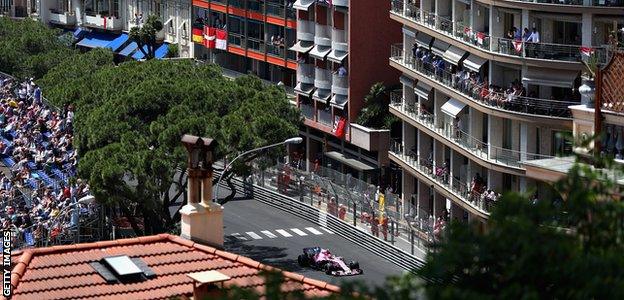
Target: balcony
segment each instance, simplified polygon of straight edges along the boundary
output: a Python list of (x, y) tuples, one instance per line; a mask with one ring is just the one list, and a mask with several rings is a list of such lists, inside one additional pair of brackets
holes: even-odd
[[(486, 167), (491, 168), (490, 163), (502, 167), (498, 171), (509, 173), (517, 174), (519, 170), (523, 170), (522, 162), (528, 160), (552, 158), (552, 156), (523, 152), (490, 145), (472, 136), (468, 133), (457, 129), (450, 124), (442, 122), (432, 114), (423, 110), (419, 110), (417, 105), (411, 105), (406, 103), (398, 93), (392, 93), (390, 107), (392, 113), (405, 120), (413, 124), (419, 125), (418, 128), (428, 133), (429, 135), (434, 134), (442, 141), (449, 146), (455, 146), (454, 148), (464, 150), (459, 152), (465, 156), (469, 156)], [(510, 170), (504, 168), (515, 168)]]
[(64, 12), (51, 9), (50, 12), (49, 22), (56, 24), (65, 25), (75, 25), (77, 20), (76, 19), (76, 15), (71, 12)]
[(315, 33), (314, 42), (315, 44), (313, 49), (309, 53), (309, 55), (318, 59), (324, 60), (331, 50), (332, 43), (330, 26), (326, 25), (315, 24)]
[(348, 91), (349, 85), (347, 76), (340, 76), (336, 73), (332, 74), (332, 93), (346, 96), (348, 95)]
[(331, 127), (333, 127), (333, 122), (331, 113), (331, 109), (318, 109), (317, 112), (318, 122), (324, 125)]
[(98, 28), (101, 29), (115, 31), (119, 31), (123, 29), (123, 22), (121, 19), (114, 17), (104, 17), (98, 14), (94, 15), (86, 15), (84, 21), (84, 25), (88, 27)]
[(257, 52), (264, 53), (265, 51), (265, 45), (264, 41), (256, 38), (249, 37), (248, 36), (246, 45), (249, 50), (252, 50)]
[(315, 73), (314, 69), (314, 65), (310, 64), (297, 64), (297, 84), (294, 89), (295, 93), (302, 95), (306, 97), (311, 97), (314, 90), (314, 84), (315, 82), (314, 77)]
[[(477, 31), (461, 22), (455, 22), (446, 18), (427, 11), (422, 11), (413, 4), (404, 4), (403, 0), (392, 0), (391, 10), (391, 14), (415, 23), (428, 29), (454, 40), (462, 43), (467, 46), (477, 49), (489, 54), (493, 54), (511, 59), (516, 58), (539, 60), (573, 62), (579, 62), (581, 55), (581, 45), (576, 45), (557, 44), (543, 43), (528, 43), (506, 39), (501, 37), (491, 37), (487, 33)], [(597, 55), (599, 64), (603, 64), (607, 62), (607, 49), (604, 47), (592, 47)]]
[(335, 29), (337, 28), (332, 28), (332, 39), (331, 46), (332, 50), (327, 57), (328, 60), (333, 61), (337, 63), (341, 63), (347, 57), (348, 53), (348, 47), (347, 34), (345, 30)]
[(349, 0), (333, 0), (332, 3), (332, 5), (347, 7), (349, 7)]
[(411, 57), (411, 53), (406, 57), (402, 45), (393, 45), (390, 58), (391, 64), (402, 67), (407, 71), (411, 71), (418, 77), (430, 85), (437, 85), (439, 89), (443, 90), (448, 94), (455, 94), (477, 105), (470, 105), (482, 112), (525, 121), (537, 121), (531, 118), (540, 118), (540, 122), (552, 123), (562, 125), (570, 125), (571, 119), (570, 111), (568, 106), (578, 104), (577, 102), (562, 101), (516, 96), (511, 97), (500, 93), (492, 92), (484, 86), (476, 86), (464, 81), (460, 82), (456, 76), (445, 70), (440, 70), (436, 73), (431, 65), (424, 64), (419, 60)]
[(389, 156), (391, 160), (400, 165), (421, 179), (432, 185), (440, 193), (445, 197), (454, 200), (454, 202), (471, 213), (485, 219), (489, 217), (490, 211), (495, 204), (479, 194), (471, 192), (469, 188), (465, 182), (458, 178), (449, 174), (436, 175), (433, 166), (435, 162), (430, 163), (424, 159), (420, 159), (412, 153), (407, 153), (403, 146), (400, 142), (393, 141), (390, 146)]
[(317, 89), (322, 89), (331, 90), (332, 86), (332, 76), (331, 71), (323, 68), (316, 67), (315, 69), (315, 73), (314, 84)]
[(315, 34), (315, 22), (313, 21), (302, 20), (298, 19), (297, 22), (297, 39), (301, 41), (303, 41), (314, 42)]
[(351, 144), (355, 145), (365, 150), (370, 151), (386, 152), (390, 149), (388, 147), (390, 139), (390, 131), (385, 129), (374, 129), (363, 126), (355, 123), (351, 123), (351, 133), (351, 141), (350, 139)]
[(266, 14), (269, 15), (280, 17), (284, 17), (285, 7), (283, 4), (268, 2), (264, 5), (266, 5)]
[(314, 106), (306, 104), (301, 104), (300, 107), (302, 114), (306, 119), (315, 120)]

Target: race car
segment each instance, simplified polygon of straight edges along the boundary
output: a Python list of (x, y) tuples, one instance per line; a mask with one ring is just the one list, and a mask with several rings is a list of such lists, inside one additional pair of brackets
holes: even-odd
[(298, 262), (301, 267), (311, 267), (315, 269), (324, 271), (326, 274), (336, 276), (350, 276), (363, 274), (363, 270), (359, 268), (359, 263), (355, 261), (352, 261), (347, 264), (342, 257), (332, 255), (328, 249), (323, 249), (319, 247), (303, 248), (303, 254), (298, 256)]

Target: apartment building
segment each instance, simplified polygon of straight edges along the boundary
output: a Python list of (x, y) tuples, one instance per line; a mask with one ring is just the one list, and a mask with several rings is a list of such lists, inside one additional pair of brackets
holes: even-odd
[(389, 67), (381, 58), (389, 54), (388, 46), (400, 37), (400, 26), (388, 19), (386, 11), (390, 8), (389, 2), (374, 0), (327, 0), (298, 0), (292, 5), (297, 11), (297, 23), (296, 40), (289, 49), (297, 52), (298, 59), (295, 92), (297, 96), (297, 104), (305, 118), (306, 128), (301, 131), (304, 138), (306, 170), (317, 171), (321, 165), (369, 182), (378, 183), (382, 170), (388, 163), (387, 156), (389, 131), (369, 128), (356, 124), (357, 118), (364, 106), (364, 98), (374, 83), (381, 82), (389, 86), (398, 82), (398, 72)]
[[(288, 46), (293, 44), (296, 38), (296, 21), (295, 10), (292, 6), (294, 0), (193, 0), (193, 57), (211, 61), (223, 67), (226, 75), (246, 74), (250, 73), (273, 83), (281, 83), (290, 91), (295, 84), (296, 68), (296, 52), (289, 50)], [(227, 36), (226, 42), (219, 47), (210, 41), (217, 38), (217, 33)]]
[(78, 45), (86, 48), (107, 47), (119, 55), (132, 57), (137, 60), (143, 58), (141, 51), (137, 51), (138, 45), (128, 40), (127, 32), (134, 26), (140, 26), (150, 14), (160, 16), (164, 26), (163, 30), (157, 34), (157, 41), (161, 44), (157, 55), (164, 57), (167, 52), (167, 44), (178, 44), (179, 57), (191, 57), (191, 41), (190, 0), (87, 0), (83, 1), (73, 0), (1, 0), (0, 5), (0, 13), (16, 18), (27, 17), (35, 18), (46, 24), (68, 30), (75, 31), (75, 36), (79, 39)]
[(414, 209), (424, 218), (449, 214), (452, 219), (485, 221), (497, 199), (496, 194), (506, 191), (533, 192), (537, 198), (547, 195), (547, 186), (539, 176), (527, 176), (527, 161), (539, 162), (571, 153), (573, 147), (564, 137), (573, 130), (573, 107), (589, 103), (589, 96), (580, 94), (582, 60), (595, 59), (602, 64), (607, 62), (609, 35), (624, 25), (624, 3), (620, 1), (597, 0), (527, 1), (450, 0), (391, 0), (390, 18), (402, 26), (402, 43), (392, 46), (389, 64), (401, 72), (402, 89), (394, 94), (390, 111), (402, 120), (402, 134), (394, 137), (389, 159), (402, 168), (402, 195), (406, 209)]

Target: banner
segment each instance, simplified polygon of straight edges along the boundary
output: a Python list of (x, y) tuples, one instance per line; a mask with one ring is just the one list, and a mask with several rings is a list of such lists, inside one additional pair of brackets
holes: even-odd
[(193, 28), (192, 31), (192, 41), (195, 43), (202, 44), (204, 39), (202, 29), (198, 28)]
[(336, 121), (334, 124), (334, 135), (339, 138), (343, 137), (345, 130), (346, 121), (345, 119), (340, 117), (336, 117)]
[(594, 48), (588, 47), (582, 46), (584, 47), (580, 47), (580, 50), (581, 54), (588, 57), (594, 54), (595, 50)]
[(522, 51), (522, 44), (523, 44), (521, 40), (514, 40), (512, 43), (514, 48), (517, 53), (521, 53)]
[(216, 29), (216, 40), (215, 47), (216, 49), (227, 50), (227, 31), (220, 29)]
[(204, 26), (203, 37), (203, 45), (207, 48), (211, 49), (216, 47), (216, 28), (213, 28), (208, 26)]
[(486, 36), (485, 33), (481, 32), (477, 32), (476, 34), (477, 42), (479, 45), (483, 45), (485, 37)]

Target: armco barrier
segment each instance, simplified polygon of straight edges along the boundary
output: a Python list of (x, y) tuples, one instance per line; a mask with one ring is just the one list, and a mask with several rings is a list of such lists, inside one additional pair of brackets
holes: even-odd
[[(318, 210), (318, 209), (296, 199), (288, 197), (266, 188), (256, 185), (245, 183), (240, 178), (233, 178), (232, 181), (238, 193), (248, 194), (253, 193), (253, 199), (262, 202), (275, 208), (299, 217), (326, 228), (333, 232), (390, 262), (406, 270), (411, 272), (423, 266), (423, 261), (412, 255), (384, 241), (369, 234), (359, 227), (355, 227), (340, 220), (334, 216)], [(227, 187), (223, 181), (221, 187)]]

